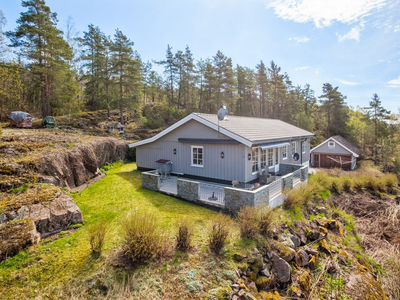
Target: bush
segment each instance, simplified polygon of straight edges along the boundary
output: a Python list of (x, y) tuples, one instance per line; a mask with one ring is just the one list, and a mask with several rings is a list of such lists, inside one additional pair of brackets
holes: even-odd
[(107, 231), (107, 225), (105, 222), (101, 222), (95, 224), (90, 227), (89, 232), (89, 240), (91, 247), (92, 252), (96, 254), (100, 254), (105, 240), (105, 238)]
[(124, 165), (124, 162), (121, 160), (119, 160), (111, 164), (101, 166), (100, 169), (103, 172), (108, 171), (110, 170)]
[(124, 243), (125, 253), (128, 257), (134, 261), (146, 261), (152, 258), (158, 258), (166, 249), (166, 239), (162, 233), (159, 225), (155, 216), (151, 214), (133, 211), (122, 221), (122, 226)]
[(190, 247), (190, 243), (193, 235), (193, 225), (191, 221), (187, 218), (183, 218), (178, 224), (178, 229), (176, 235), (176, 243), (177, 241), (176, 248), (183, 251), (187, 251)]
[(212, 219), (208, 234), (209, 238), (209, 245), (212, 251), (216, 253), (217, 254), (219, 254), (221, 250), (225, 245), (225, 244), (230, 232), (230, 227), (232, 222), (231, 217), (220, 214), (219, 214)]
[(130, 161), (135, 162), (136, 162), (136, 147), (132, 147), (128, 149), (128, 156), (127, 156)]
[(252, 206), (243, 206), (238, 213), (238, 217), (240, 232), (241, 237), (250, 238), (254, 238), (257, 234), (259, 231), (259, 224), (258, 207)]
[(259, 217), (259, 221), (258, 219), (260, 233), (265, 236), (268, 234), (272, 227), (273, 223), (275, 219), (275, 215), (272, 209), (269, 205), (263, 205), (258, 207)]

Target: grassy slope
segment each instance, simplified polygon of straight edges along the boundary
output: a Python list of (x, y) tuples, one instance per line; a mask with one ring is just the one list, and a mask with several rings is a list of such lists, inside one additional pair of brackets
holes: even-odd
[[(141, 188), (140, 174), (136, 169), (136, 165), (131, 163), (116, 169), (110, 170), (105, 178), (84, 190), (75, 200), (82, 211), (86, 224), (77, 231), (52, 242), (42, 241), (40, 245), (35, 246), (0, 264), (0, 281), (4, 281), (0, 286), (0, 298), (20, 299), (26, 297), (34, 297), (48, 294), (56, 297), (71, 296), (63, 294), (59, 289), (70, 283), (71, 289), (75, 289), (75, 293), (79, 294), (84, 290), (83, 283), (94, 274), (107, 272), (111, 268), (106, 266), (121, 245), (119, 221), (132, 209), (146, 210), (155, 213), (168, 234), (173, 235), (174, 222), (184, 216), (188, 216), (195, 221), (196, 229), (195, 245), (197, 254), (192, 258), (187, 258), (187, 267), (197, 263), (200, 256), (206, 254), (206, 234), (204, 229), (208, 220), (216, 212), (177, 199)], [(105, 220), (110, 225), (102, 259), (93, 259), (90, 254), (90, 248), (87, 237), (89, 225)]]

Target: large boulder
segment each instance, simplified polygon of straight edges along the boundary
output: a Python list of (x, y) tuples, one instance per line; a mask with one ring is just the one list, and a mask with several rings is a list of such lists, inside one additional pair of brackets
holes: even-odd
[(291, 273), (290, 266), (286, 261), (275, 254), (272, 254), (272, 269), (276, 271), (278, 281), (282, 283), (286, 283), (289, 282)]
[(29, 220), (14, 220), (6, 223), (0, 224), (0, 262), (8, 258), (17, 254), (18, 252), (31, 245), (38, 243), (40, 239), (40, 235), (37, 231), (33, 221)]

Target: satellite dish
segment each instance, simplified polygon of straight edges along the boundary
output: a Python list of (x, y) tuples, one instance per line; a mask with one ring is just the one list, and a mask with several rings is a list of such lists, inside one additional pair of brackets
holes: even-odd
[(225, 118), (228, 113), (228, 108), (227, 110), (226, 106), (221, 106), (219, 110), (218, 111), (217, 116), (218, 114), (218, 119), (221, 121), (225, 119)]
[(298, 153), (296, 153), (293, 155), (293, 159), (296, 161), (298, 161), (300, 157)]

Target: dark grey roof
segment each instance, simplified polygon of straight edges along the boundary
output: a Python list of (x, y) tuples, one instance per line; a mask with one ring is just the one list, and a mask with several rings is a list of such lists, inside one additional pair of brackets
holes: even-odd
[(361, 151), (358, 147), (351, 143), (341, 136), (340, 135), (332, 136), (332, 138), (336, 140), (338, 142), (358, 155), (362, 152)]
[[(316, 136), (315, 134), (277, 119), (273, 119), (249, 117), (245, 117), (228, 115), (226, 121), (219, 121), (219, 126), (256, 144), (265, 141), (276, 141), (293, 138), (308, 137)], [(217, 125), (218, 123), (218, 119), (216, 114), (211, 114), (195, 113), (200, 117), (208, 121)]]

